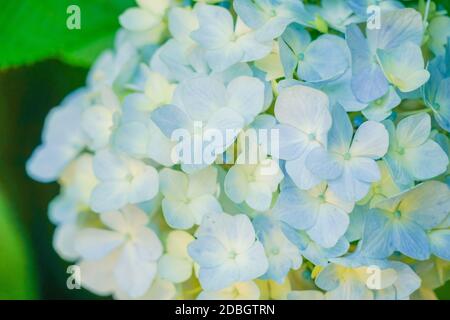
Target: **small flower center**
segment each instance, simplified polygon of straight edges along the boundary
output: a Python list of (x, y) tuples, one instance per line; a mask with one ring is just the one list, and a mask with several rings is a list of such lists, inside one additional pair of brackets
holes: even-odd
[(318, 197), (321, 203), (325, 203), (326, 202), (326, 198), (324, 193), (323, 193), (318, 196)]
[(238, 254), (234, 251), (230, 251), (228, 255), (229, 258), (233, 260), (236, 259), (237, 255)]
[(309, 133), (308, 136), (309, 141), (313, 141), (316, 140), (316, 134), (314, 133)]
[(348, 152), (346, 152), (343, 156), (344, 160), (348, 160), (347, 161), (351, 159), (351, 154)]
[(441, 107), (439, 103), (434, 103), (433, 106), (436, 111), (439, 111)]
[(401, 155), (404, 155), (405, 153), (405, 149), (403, 147), (399, 147), (397, 150), (397, 153)]
[(400, 219), (402, 215), (400, 211), (398, 210), (394, 212), (394, 217), (398, 219)]
[(249, 182), (255, 182), (257, 177), (256, 178), (256, 173), (255, 171), (251, 171), (253, 172), (248, 173), (247, 177)]
[(377, 194), (381, 194), (382, 192), (381, 186), (380, 185), (376, 185), (375, 187), (374, 185), (374, 193)]
[(238, 297), (239, 295), (239, 290), (235, 287), (233, 287), (231, 294), (234, 298)]
[(273, 248), (271, 251), (272, 255), (278, 255), (280, 252), (278, 248)]
[(304, 279), (310, 280), (311, 278), (311, 272), (309, 270), (305, 270), (302, 274)]
[(382, 105), (383, 101), (380, 97), (379, 99), (375, 100), (375, 105), (379, 106)]
[(131, 232), (127, 232), (126, 234), (125, 232), (125, 239), (128, 243), (128, 241), (132, 241), (133, 240), (133, 236)]
[(303, 61), (305, 57), (304, 54), (305, 53), (299, 53), (298, 56), (299, 61)]

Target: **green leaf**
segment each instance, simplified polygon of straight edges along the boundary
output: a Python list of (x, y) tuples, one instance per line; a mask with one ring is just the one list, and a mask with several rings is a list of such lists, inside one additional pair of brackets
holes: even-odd
[[(16, 67), (25, 64), (33, 63), (48, 58), (60, 58), (69, 63), (84, 66), (89, 66), (101, 51), (112, 46), (115, 32), (119, 29), (118, 17), (126, 8), (134, 5), (134, 0), (2, 0), (2, 7), (0, 11), (0, 43), (2, 43), (2, 50), (0, 50), (0, 68)], [(71, 16), (67, 12), (67, 8), (71, 5), (78, 5), (81, 13), (81, 29), (68, 30), (67, 19)]]
[(449, 14), (450, 8), (450, 2), (447, 0), (435, 0), (437, 1), (433, 1), (437, 4), (442, 6), (447, 10), (447, 14)]
[(6, 201), (4, 196), (0, 191), (0, 284), (0, 299), (32, 299), (37, 297), (34, 265), (31, 258), (27, 241), (27, 236), (24, 230), (20, 226), (16, 217)]

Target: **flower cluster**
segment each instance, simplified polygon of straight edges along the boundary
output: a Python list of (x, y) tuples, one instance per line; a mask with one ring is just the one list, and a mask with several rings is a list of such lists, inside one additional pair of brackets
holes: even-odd
[[(47, 116), (40, 146), (35, 150), (27, 164), (28, 175), (41, 182), (59, 181), (61, 192), (49, 205), (49, 217), (56, 226), (53, 245), (60, 256), (80, 266), (82, 286), (95, 293), (122, 299), (383, 299), (434, 298), (433, 290), (450, 278), (450, 175), (449, 166), (450, 96), (450, 17), (433, 3), (391, 0), (324, 0), (320, 1), (282, 0), (157, 0), (139, 0), (119, 17), (122, 28), (117, 33), (114, 49), (104, 52), (90, 70), (86, 86), (69, 95)], [(255, 132), (275, 133), (247, 140)]]

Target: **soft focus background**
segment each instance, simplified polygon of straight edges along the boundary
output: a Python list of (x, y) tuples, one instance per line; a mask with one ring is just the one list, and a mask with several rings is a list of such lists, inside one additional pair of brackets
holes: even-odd
[[(68, 290), (66, 285), (68, 264), (58, 257), (52, 247), (53, 228), (47, 217), (47, 205), (58, 192), (57, 183), (45, 185), (33, 181), (25, 174), (25, 163), (34, 148), (39, 144), (45, 117), (50, 109), (59, 104), (66, 95), (75, 89), (84, 85), (89, 66), (102, 49), (112, 46), (114, 34), (118, 27), (117, 17), (125, 8), (134, 4), (132, 0), (0, 0), (0, 125), (0, 299), (88, 299), (96, 297), (84, 290)], [(66, 29), (67, 7), (73, 3), (81, 8), (81, 30), (70, 30)], [(436, 291), (440, 299), (450, 299), (450, 283)], [(450, 11), (450, 0), (434, 1), (440, 3)]]

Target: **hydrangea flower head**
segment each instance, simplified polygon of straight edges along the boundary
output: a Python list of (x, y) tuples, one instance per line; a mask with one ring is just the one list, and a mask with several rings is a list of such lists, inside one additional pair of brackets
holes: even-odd
[(300, 190), (294, 186), (286, 186), (282, 190), (276, 206), (274, 210), (278, 218), (294, 228), (300, 230), (305, 230), (308, 236), (321, 247), (328, 248), (335, 246), (340, 238), (345, 234), (349, 224), (349, 219), (348, 214), (353, 210), (353, 203), (344, 201), (335, 195), (325, 182), (307, 191)]
[(280, 132), (280, 158), (286, 161), (286, 171), (294, 182), (302, 189), (308, 189), (320, 182), (320, 178), (312, 174), (305, 164), (306, 159), (312, 150), (319, 147), (326, 147), (327, 143), (327, 134), (331, 126), (332, 119), (329, 110), (329, 101), (326, 94), (318, 90), (303, 86), (294, 86), (282, 90), (276, 102), (275, 109), (275, 115), (280, 124), (276, 127)]
[[(423, 32), (423, 27), (420, 14), (413, 9), (403, 9), (399, 10), (389, 10), (383, 14), (380, 28), (367, 29), (367, 40), (356, 24), (348, 26), (346, 32), (346, 39), (352, 55), (352, 89), (356, 97), (363, 102), (370, 102), (385, 95), (389, 87), (389, 82), (399, 87), (401, 91), (408, 92), (418, 88), (428, 80), (428, 73), (424, 70), (423, 59), (419, 47), (421, 43)], [(401, 52), (409, 52), (406, 57), (398, 58)], [(415, 70), (407, 69), (409, 67), (418, 68)]]
[(100, 215), (102, 223), (109, 229), (91, 228), (87, 228), (82, 231), (77, 239), (76, 249), (84, 260), (96, 262), (102, 260), (103, 263), (108, 263), (112, 270), (113, 275), (118, 287), (132, 296), (136, 297), (144, 294), (151, 284), (156, 274), (157, 266), (156, 262), (162, 253), (162, 245), (155, 233), (145, 225), (148, 223), (148, 217), (139, 209), (133, 206), (129, 206), (118, 212), (107, 212)]
[(381, 176), (375, 161), (386, 154), (389, 144), (389, 136), (387, 131), (382, 124), (374, 121), (367, 121), (362, 124), (353, 135), (353, 129), (349, 119), (345, 112), (340, 106), (336, 106), (333, 111), (333, 125), (328, 135), (328, 148), (316, 148), (309, 154), (306, 160), (306, 164), (309, 170), (317, 176), (328, 181), (328, 186), (337, 196), (346, 201), (357, 201), (363, 198), (369, 190), (372, 183), (380, 180)]
[(419, 114), (410, 116), (400, 121), (395, 128), (393, 123), (388, 120), (384, 123), (390, 134), (390, 141), (389, 150), (384, 158), (388, 166), (394, 177), (394, 181), (402, 187), (407, 187), (412, 185), (413, 181), (429, 179), (439, 175), (446, 171), (449, 162), (448, 157), (439, 145), (430, 138), (431, 126), (431, 120), (429, 115), (424, 112)]
[(230, 13), (225, 9), (220, 7), (207, 5), (201, 5), (196, 11), (199, 22), (199, 29), (193, 32), (191, 36), (200, 46), (206, 50), (205, 55), (206, 60), (211, 68), (216, 71), (222, 71), (237, 63), (261, 59), (271, 51), (271, 41), (260, 41), (252, 30), (248, 28), (239, 20), (235, 23)]
[(60, 192), (49, 204), (48, 215), (55, 228), (53, 245), (58, 255), (80, 267), (83, 287), (99, 295), (122, 299), (436, 299), (434, 291), (450, 278), (450, 166), (450, 42), (447, 13), (428, 1), (368, 0), (197, 0), (138, 0), (118, 18), (121, 26), (112, 48), (104, 51), (93, 64), (84, 87), (73, 92), (48, 114), (40, 143), (27, 162), (26, 171), (35, 181), (60, 183)]
[(94, 172), (99, 181), (92, 193), (90, 202), (93, 210), (99, 212), (105, 212), (117, 210), (128, 204), (137, 204), (141, 202), (149, 201), (157, 195), (159, 188), (159, 179), (157, 171), (152, 167), (142, 162), (117, 153), (106, 150), (102, 150), (95, 157), (93, 162)]
[[(410, 190), (402, 193), (398, 195), (376, 203), (373, 208), (366, 217), (364, 228), (363, 238), (361, 242), (361, 251), (363, 255), (376, 258), (384, 258), (390, 255), (395, 251), (399, 251), (405, 255), (418, 260), (424, 260), (429, 258), (430, 252), (430, 243), (426, 232), (439, 225), (448, 215), (448, 209), (450, 202), (448, 186), (440, 182), (434, 181), (428, 181)], [(449, 245), (441, 243), (438, 245)], [(448, 241), (448, 237), (443, 239)]]
[(182, 229), (189, 229), (195, 224), (200, 224), (205, 214), (212, 212), (221, 212), (221, 206), (215, 196), (217, 185), (217, 171), (214, 167), (209, 167), (188, 175), (182, 172), (169, 169), (163, 169), (160, 174), (160, 182), (161, 192), (165, 198), (162, 201), (162, 210), (167, 223), (173, 228)]
[(218, 213), (211, 215), (206, 215), (203, 219), (202, 223), (197, 233), (197, 239), (189, 245), (188, 250), (195, 262), (199, 264), (199, 279), (202, 286), (206, 291), (216, 291), (227, 287), (237, 282), (247, 281), (255, 279), (261, 276), (267, 271), (268, 265), (268, 261), (261, 243), (256, 238), (255, 231), (248, 217), (244, 215), (240, 215), (232, 216), (225, 213)]
[(266, 156), (261, 159), (257, 164), (240, 164), (240, 160), (246, 155), (242, 153), (237, 159), (237, 164), (230, 168), (225, 178), (224, 185), (224, 191), (231, 200), (237, 203), (244, 202), (253, 209), (263, 212), (269, 209), (271, 205), (274, 191), (277, 191), (279, 184), (283, 178), (283, 174), (276, 160), (270, 159)]

